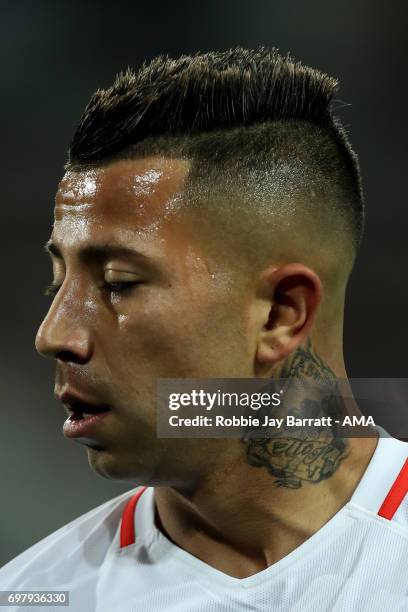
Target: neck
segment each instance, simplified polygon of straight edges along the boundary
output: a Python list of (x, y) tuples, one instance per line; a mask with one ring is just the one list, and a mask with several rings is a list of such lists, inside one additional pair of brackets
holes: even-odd
[[(210, 472), (200, 474), (193, 486), (186, 490), (169, 487), (155, 488), (156, 520), (158, 526), (174, 543), (215, 568), (237, 578), (247, 577), (275, 563), (294, 550), (315, 533), (343, 507), (351, 497), (369, 462), (377, 444), (377, 436), (343, 439), (330, 426), (314, 429), (282, 429), (269, 439), (231, 440), (218, 465), (213, 464)], [(311, 343), (307, 341), (284, 365), (278, 376), (291, 380), (324, 378), (331, 390), (341, 372), (335, 374), (313, 351)], [(295, 385), (290, 404), (295, 403), (297, 416), (324, 416), (337, 410), (345, 414), (359, 414), (356, 404), (348, 398), (339, 402), (339, 398), (299, 397), (299, 387)], [(303, 394), (308, 386), (302, 385)], [(207, 452), (212, 452), (209, 444)], [(221, 441), (214, 440), (215, 445)]]
[(376, 444), (375, 438), (351, 439), (348, 456), (344, 459), (340, 468), (329, 479), (316, 483), (307, 483), (297, 489), (274, 486), (274, 479), (266, 469), (256, 469), (242, 461), (231, 464), (203, 479), (192, 493), (187, 495), (170, 487), (159, 487), (155, 489), (156, 515), (157, 526), (177, 545), (208, 564), (231, 576), (245, 578), (274, 564), (302, 544), (338, 512), (350, 498), (368, 464)]

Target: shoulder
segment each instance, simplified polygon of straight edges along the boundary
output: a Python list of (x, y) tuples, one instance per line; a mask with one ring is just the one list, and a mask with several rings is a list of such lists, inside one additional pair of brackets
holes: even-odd
[(0, 587), (10, 589), (14, 586), (27, 584), (27, 580), (38, 574), (39, 578), (51, 568), (58, 574), (58, 568), (64, 566), (66, 572), (68, 563), (72, 568), (80, 566), (84, 568), (100, 565), (113, 541), (117, 532), (123, 510), (130, 498), (137, 492), (139, 488), (128, 491), (106, 502), (84, 514), (65, 525), (38, 542), (9, 562), (0, 569)]
[(391, 513), (394, 512), (392, 520), (395, 523), (403, 527), (408, 537), (408, 442), (397, 441), (398, 445), (402, 452), (403, 460), (402, 465), (387, 496), (384, 501), (384, 504), (388, 504)]
[(408, 535), (408, 443), (391, 437), (383, 430), (381, 430), (376, 449), (366, 470), (351, 499), (351, 504), (365, 510), (367, 517), (370, 515), (380, 521), (384, 528), (388, 526), (392, 529), (396, 526), (401, 534), (405, 531)]

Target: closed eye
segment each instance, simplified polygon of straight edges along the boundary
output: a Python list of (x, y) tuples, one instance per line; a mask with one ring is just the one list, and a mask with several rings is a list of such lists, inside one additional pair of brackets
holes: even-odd
[[(121, 294), (125, 294), (129, 292), (136, 286), (142, 283), (139, 281), (133, 281), (113, 282), (109, 283), (104, 281), (102, 288), (106, 291), (112, 293)], [(52, 283), (44, 290), (44, 295), (50, 297), (55, 297), (61, 287), (62, 286), (58, 284)]]
[(138, 281), (131, 281), (113, 282), (109, 282), (104, 281), (103, 288), (107, 291), (113, 293), (120, 294), (124, 294), (129, 292), (142, 282)]

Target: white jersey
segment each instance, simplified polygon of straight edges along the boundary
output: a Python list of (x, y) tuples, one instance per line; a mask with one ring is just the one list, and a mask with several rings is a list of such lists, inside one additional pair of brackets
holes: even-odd
[[(0, 590), (61, 590), (70, 592), (70, 608), (47, 607), (46, 610), (78, 612), (227, 612), (255, 611), (298, 612), (385, 612), (408, 611), (408, 495), (408, 444), (384, 436), (379, 441), (368, 468), (349, 502), (315, 534), (292, 552), (270, 567), (248, 578), (239, 579), (226, 575), (173, 544), (156, 528), (154, 520), (154, 490), (141, 488), (127, 492), (85, 514), (39, 542), (0, 569)], [(40, 610), (33, 607), (18, 608), (10, 606), (9, 610)]]

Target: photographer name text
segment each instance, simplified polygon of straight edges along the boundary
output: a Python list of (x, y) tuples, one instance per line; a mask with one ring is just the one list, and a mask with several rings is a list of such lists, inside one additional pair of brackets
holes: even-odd
[(344, 427), (349, 426), (360, 426), (367, 427), (376, 425), (372, 416), (345, 416), (341, 419), (335, 419), (332, 417), (308, 418), (301, 418), (289, 415), (283, 418), (273, 418), (266, 416), (262, 419), (251, 416), (237, 416), (227, 417), (220, 415), (213, 417), (199, 415), (187, 418), (174, 415), (169, 417), (169, 425), (173, 427), (273, 427), (279, 429), (283, 427), (331, 427), (336, 424)]

